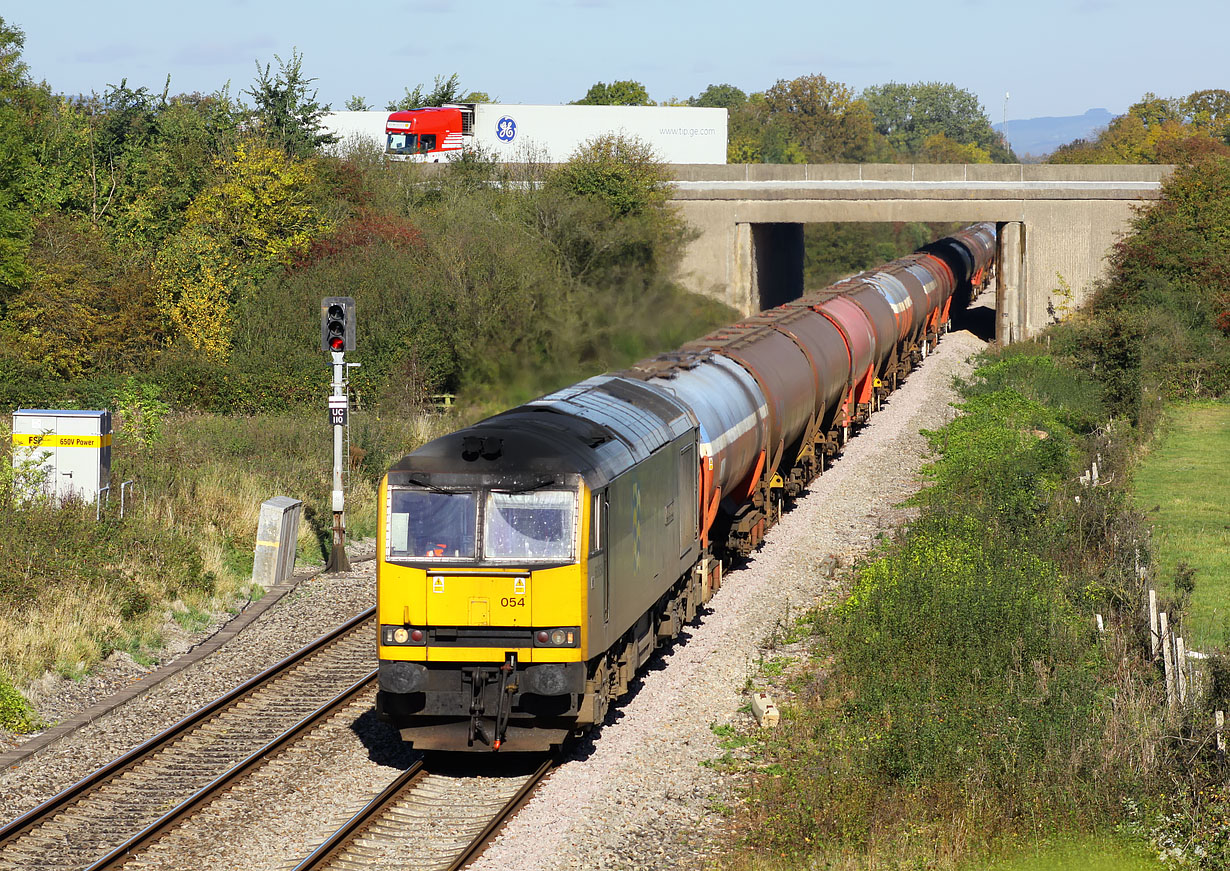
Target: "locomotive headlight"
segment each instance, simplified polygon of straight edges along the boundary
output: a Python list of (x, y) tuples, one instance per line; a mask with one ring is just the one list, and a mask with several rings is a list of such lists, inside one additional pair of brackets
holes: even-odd
[(395, 624), (382, 626), (380, 634), (381, 643), (386, 646), (396, 645), (401, 646), (407, 645), (422, 646), (426, 641), (426, 631), (421, 628)]
[(544, 629), (536, 630), (534, 634), (535, 647), (578, 647), (579, 627), (567, 627), (566, 628)]

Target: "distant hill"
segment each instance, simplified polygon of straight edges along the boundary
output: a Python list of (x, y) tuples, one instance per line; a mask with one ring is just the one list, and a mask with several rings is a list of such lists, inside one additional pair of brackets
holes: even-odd
[(1080, 116), (1047, 117), (1013, 120), (992, 125), (997, 130), (1005, 132), (1013, 151), (1024, 160), (1027, 156), (1040, 158), (1050, 153), (1060, 146), (1081, 138), (1091, 138), (1096, 131), (1106, 127), (1115, 116), (1104, 108), (1092, 108)]

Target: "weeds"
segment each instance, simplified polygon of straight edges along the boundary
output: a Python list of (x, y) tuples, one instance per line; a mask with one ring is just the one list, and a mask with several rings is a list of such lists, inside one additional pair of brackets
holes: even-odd
[(25, 733), (33, 731), (40, 727), (41, 723), (23, 696), (6, 680), (4, 676), (0, 674), (0, 727), (19, 733)]

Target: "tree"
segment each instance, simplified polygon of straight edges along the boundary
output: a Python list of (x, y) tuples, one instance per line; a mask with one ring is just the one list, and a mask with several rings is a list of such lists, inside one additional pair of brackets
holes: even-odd
[(316, 152), (320, 146), (335, 143), (338, 137), (324, 131), (322, 120), (330, 107), (317, 101), (317, 91), (308, 89), (316, 79), (305, 77), (302, 71), (302, 54), (294, 49), (288, 62), (275, 55), (279, 68), (275, 76), (270, 74), (270, 65), (266, 64), (263, 71), (257, 61), (257, 77), (252, 89), (244, 92), (255, 99), (254, 116), (261, 130), (270, 142), (290, 156), (306, 157)]
[(0, 17), (0, 313), (7, 297), (23, 284), (26, 278), (26, 256), (31, 242), (33, 225), (33, 181), (39, 172), (28, 111), (33, 87), (29, 81), (27, 65), (20, 59), (24, 44), (24, 33), (19, 29), (8, 25)]
[(169, 335), (186, 340), (188, 345), (216, 362), (224, 362), (229, 352), (234, 325), (232, 315), (234, 304), (249, 292), (251, 287), (234, 252), (227, 249), (222, 239), (210, 233), (208, 228), (189, 224), (158, 253), (154, 264), (158, 283), (156, 303)]
[(587, 142), (565, 163), (555, 170), (548, 183), (561, 187), (576, 195), (604, 202), (618, 215), (638, 214), (652, 208), (665, 205), (669, 192), (669, 176), (650, 146), (637, 138), (614, 134), (605, 134)]
[(893, 149), (904, 157), (920, 156), (927, 139), (941, 133), (949, 141), (978, 148), (1000, 160), (1012, 159), (1001, 138), (993, 129), (989, 118), (975, 95), (952, 84), (939, 82), (904, 84), (893, 83), (867, 88), (861, 96), (873, 114), (877, 131), (886, 138)]
[(305, 251), (312, 241), (330, 229), (331, 223), (316, 201), (321, 197), (316, 162), (294, 159), (258, 142), (238, 144), (232, 161), (219, 160), (220, 176), (195, 198), (185, 214), (185, 223), (209, 227), (212, 234), (225, 239), (229, 248), (238, 252), (245, 261), (289, 264), (296, 255)]
[(362, 96), (353, 95), (345, 101), (344, 106), (347, 111), (369, 111), (373, 109)]
[(733, 110), (747, 102), (747, 96), (741, 89), (729, 84), (710, 84), (701, 94), (688, 100), (687, 105), (695, 107), (723, 108)]
[(985, 149), (971, 143), (960, 143), (949, 138), (941, 131), (926, 138), (917, 156), (922, 162), (941, 164), (976, 164), (993, 162), (990, 155)]
[(224, 359), (230, 348), (233, 307), (279, 266), (286, 266), (334, 226), (316, 204), (321, 195), (315, 162), (292, 158), (278, 149), (257, 141), (238, 144), (232, 161), (218, 160), (219, 177), (198, 195), (186, 211), (184, 225), (155, 258), (154, 267), (158, 281), (157, 304), (170, 334), (186, 339), (191, 346), (215, 359)]
[(417, 84), (414, 90), (405, 89), (405, 95), (401, 100), (387, 104), (387, 111), (405, 111), (426, 107), (436, 107), (451, 103), (462, 102), (459, 75), (454, 73), (446, 79), (438, 74), (430, 91), (425, 91), (423, 83)]
[(1196, 91), (1185, 99), (1163, 98), (1149, 92), (1130, 107), (1126, 114), (1118, 117), (1094, 140), (1078, 140), (1057, 149), (1047, 160), (1051, 163), (1144, 164), (1167, 163), (1192, 163), (1208, 156), (1230, 154), (1230, 117), (1226, 114), (1230, 106), (1230, 93), (1216, 90)]
[(645, 86), (639, 82), (630, 80), (613, 81), (610, 85), (603, 82), (599, 82), (591, 86), (584, 98), (574, 101), (574, 105), (609, 105), (642, 106), (654, 105), (649, 98)]
[(130, 156), (127, 166), (128, 185), (120, 194), (113, 210), (112, 229), (119, 242), (136, 257), (146, 260), (183, 226), (189, 207), (197, 196), (215, 180), (225, 157), (233, 155), (243, 114), (224, 91), (210, 95), (178, 95), (164, 101), (156, 115), (144, 146)]
[(134, 264), (117, 251), (101, 228), (79, 217), (54, 212), (38, 220), (30, 255), (30, 283), (13, 301), (8, 312), (15, 346), (21, 357), (42, 372), (71, 377), (122, 366), (136, 369), (148, 363), (160, 344), (159, 316), (153, 305), (149, 271), (143, 264)]
[(1128, 114), (1137, 117), (1146, 128), (1162, 125), (1169, 122), (1181, 123), (1185, 120), (1181, 101), (1174, 98), (1161, 98), (1149, 91), (1137, 102), (1129, 107)]
[(809, 162), (850, 161), (862, 162), (870, 159), (876, 154), (878, 143), (871, 113), (865, 103), (855, 98), (851, 89), (842, 83), (831, 81), (821, 74), (800, 77), (790, 81), (780, 80), (763, 94), (769, 122), (779, 122), (791, 140), (798, 145)]
[(1213, 135), (1230, 144), (1230, 92), (1223, 89), (1208, 89), (1194, 92), (1182, 100), (1182, 111), (1187, 119), (1195, 126), (1207, 130)]
[[(1205, 156), (1190, 165), (1180, 166), (1162, 183), (1161, 197), (1133, 217), (1130, 234), (1116, 244), (1109, 257), (1109, 279), (1100, 287), (1089, 309), (1117, 322), (1141, 325), (1123, 344), (1123, 355), (1137, 361), (1136, 368), (1151, 374), (1157, 387), (1170, 396), (1225, 395), (1230, 389), (1230, 254), (1230, 156), (1224, 153)], [(1139, 403), (1139, 383), (1119, 391), (1132, 403)]]

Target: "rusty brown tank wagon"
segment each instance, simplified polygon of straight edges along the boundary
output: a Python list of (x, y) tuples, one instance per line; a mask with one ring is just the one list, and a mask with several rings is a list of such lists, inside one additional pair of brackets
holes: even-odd
[(599, 724), (658, 645), (673, 638), (720, 586), (722, 566), (757, 549), (771, 525), (843, 445), (853, 426), (865, 421), (945, 331), (954, 299), (964, 299), (988, 274), (995, 248), (993, 225), (976, 225), (916, 253), (722, 329), (621, 372), (597, 376), (435, 440), (394, 464), (382, 483), (378, 534), (379, 710), (419, 749), (540, 751)]

